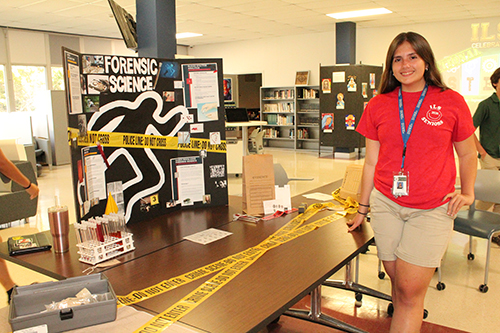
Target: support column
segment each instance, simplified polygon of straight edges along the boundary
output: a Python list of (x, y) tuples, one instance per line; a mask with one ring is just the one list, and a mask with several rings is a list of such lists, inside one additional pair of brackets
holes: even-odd
[(356, 63), (356, 23), (352, 22), (340, 22), (336, 24), (336, 64), (350, 64), (352, 65)]
[(176, 19), (175, 0), (136, 0), (136, 17), (137, 27), (138, 53), (139, 57), (149, 57), (174, 59), (176, 52)]

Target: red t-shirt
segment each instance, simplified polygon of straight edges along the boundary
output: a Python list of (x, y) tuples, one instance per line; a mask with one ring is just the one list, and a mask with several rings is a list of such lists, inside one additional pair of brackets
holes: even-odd
[[(392, 194), (393, 174), (400, 171), (404, 144), (401, 133), (398, 103), (398, 88), (389, 93), (377, 95), (368, 104), (357, 127), (357, 131), (368, 139), (379, 141), (380, 147), (378, 160), (375, 171), (374, 184), (375, 188), (392, 200), (405, 207), (424, 209), (430, 209), (435, 208), (443, 204), (443, 199), (446, 194), (453, 192), (456, 178), (456, 170), (453, 143), (465, 140), (475, 132), (470, 111), (462, 96), (456, 92), (450, 89), (443, 91), (439, 88), (430, 85), (427, 94), (420, 109), (411, 134), (408, 141), (404, 168), (409, 174), (409, 196), (403, 196), (396, 199)], [(405, 115), (406, 129), (422, 92), (403, 92), (403, 102)]]

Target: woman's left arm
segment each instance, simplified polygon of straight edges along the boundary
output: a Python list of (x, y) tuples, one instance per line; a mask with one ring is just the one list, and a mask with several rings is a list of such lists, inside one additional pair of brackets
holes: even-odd
[(463, 206), (472, 204), (474, 200), (474, 187), (477, 171), (477, 153), (474, 141), (474, 134), (468, 138), (459, 142), (454, 142), (454, 146), (458, 156), (459, 162), (459, 172), (461, 184), (461, 193), (454, 192), (446, 195), (444, 199), (451, 198), (448, 207), (448, 215), (452, 216), (456, 215)]

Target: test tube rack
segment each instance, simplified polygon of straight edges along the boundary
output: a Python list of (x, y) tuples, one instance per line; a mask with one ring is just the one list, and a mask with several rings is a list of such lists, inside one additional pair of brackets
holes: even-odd
[(105, 242), (91, 241), (83, 242), (77, 244), (80, 256), (79, 261), (89, 264), (94, 265), (131, 251), (135, 249), (131, 233), (122, 232), (122, 237), (106, 237)]

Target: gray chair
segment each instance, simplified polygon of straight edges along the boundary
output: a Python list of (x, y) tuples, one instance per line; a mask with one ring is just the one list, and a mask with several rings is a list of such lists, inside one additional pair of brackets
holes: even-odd
[(282, 165), (278, 163), (274, 163), (274, 167), (275, 185), (282, 187), (287, 184), (288, 184), (289, 181), (311, 181), (315, 179), (313, 178), (288, 178), (288, 176)]
[[(9, 179), (0, 173), (2, 181), (6, 183), (10, 181), (10, 191), (0, 191), (0, 224), (6, 224), (17, 220), (26, 219), (37, 214), (37, 206), (38, 200), (36, 199), (31, 200), (29, 195), (24, 188)], [(37, 184), (35, 173), (32, 164), (28, 161), (12, 161), (17, 168), (34, 184)]]
[[(490, 255), (491, 245), (493, 236), (500, 232), (500, 214), (476, 209), (474, 202), (467, 211), (460, 211), (457, 215), (454, 225), (454, 230), (470, 236), (468, 260), (474, 260), (474, 255), (472, 252), (472, 237), (477, 237), (487, 239), (487, 246), (485, 270), (484, 283), (479, 286), (479, 290), (485, 294), (488, 290), (488, 278)], [(492, 170), (478, 170), (474, 191), (476, 200), (486, 201), (500, 204), (500, 171)]]

